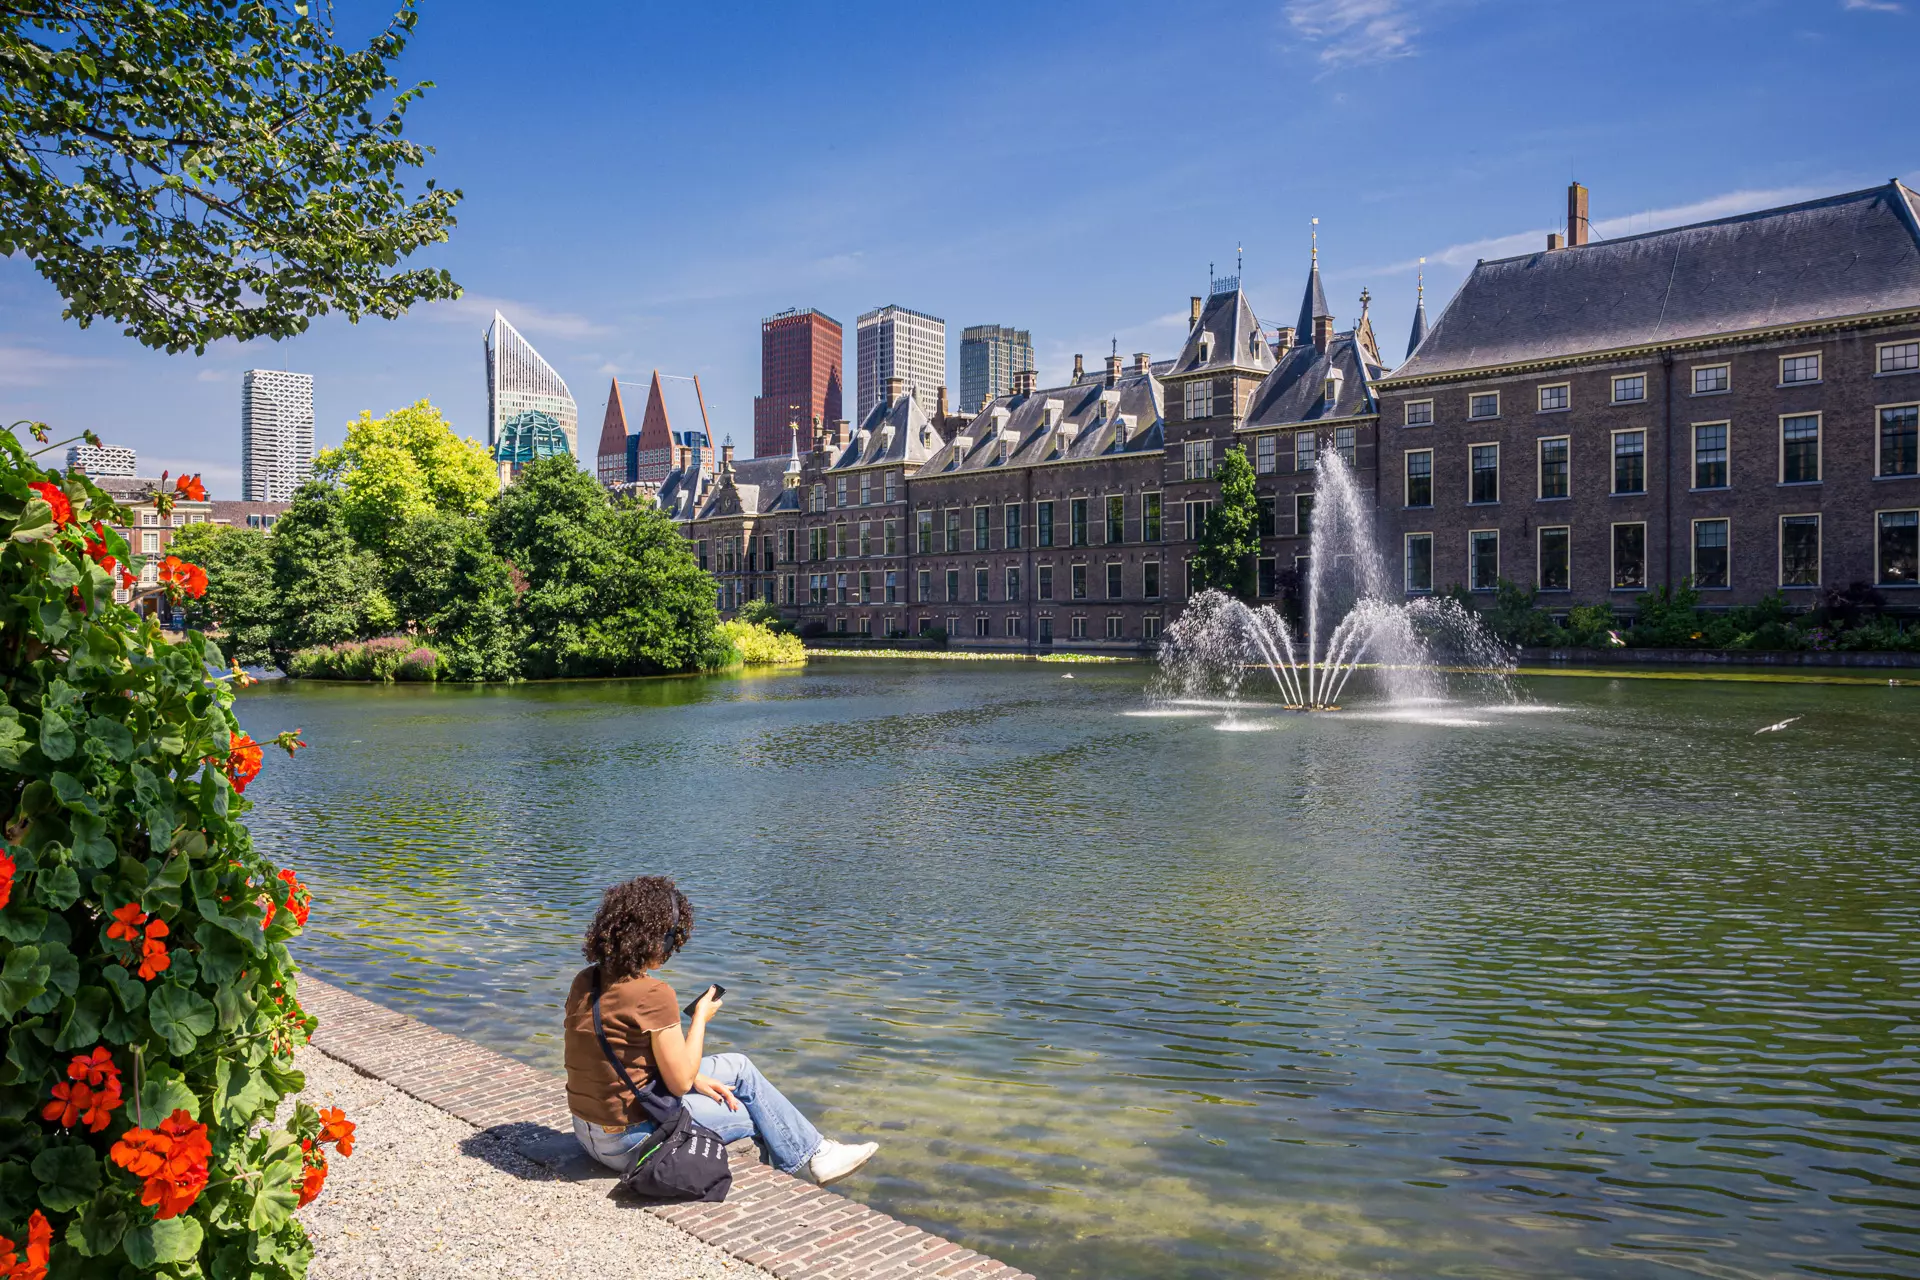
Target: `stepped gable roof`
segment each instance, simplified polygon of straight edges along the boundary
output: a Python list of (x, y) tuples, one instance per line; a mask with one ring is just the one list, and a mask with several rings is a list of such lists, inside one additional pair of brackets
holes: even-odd
[(911, 394), (906, 394), (890, 405), (876, 403), (850, 437), (848, 444), (832, 457), (827, 469), (836, 470), (890, 464), (923, 464), (943, 446), (944, 440)]
[[(937, 452), (920, 471), (917, 478), (1154, 452), (1164, 448), (1163, 388), (1154, 376), (1128, 372), (1110, 389), (1100, 382), (1045, 389), (1026, 396), (1003, 395), (988, 402), (963, 432)], [(1122, 424), (1128, 427), (1124, 442), (1120, 437)]]
[(629, 430), (618, 378), (612, 380), (604, 416), (602, 432), (598, 448), (599, 456), (625, 455)]
[(1320, 318), (1331, 318), (1332, 313), (1327, 303), (1318, 268), (1316, 250), (1311, 263), (1300, 312), (1295, 328), (1295, 343), (1311, 341), (1314, 321)]
[(1214, 294), (1205, 303), (1198, 323), (1194, 327), (1167, 375), (1176, 377), (1206, 370), (1240, 369), (1261, 373), (1269, 371), (1275, 363), (1271, 348), (1261, 335), (1259, 323), (1240, 288), (1234, 287)]
[[(1353, 330), (1335, 334), (1325, 354), (1311, 344), (1293, 347), (1284, 352), (1277, 367), (1254, 392), (1243, 429), (1318, 422), (1373, 413), (1377, 408), (1372, 383), (1386, 372), (1369, 358), (1365, 343), (1358, 340)], [(1330, 407), (1325, 400), (1325, 383), (1337, 370), (1341, 384), (1337, 402)]]
[(1897, 181), (1878, 187), (1684, 227), (1479, 263), (1411, 357), (1391, 375), (1396, 379), (1436, 375), (1920, 307), (1920, 198)]
[(797, 493), (784, 488), (783, 481), (788, 458), (776, 456), (750, 459), (732, 464), (732, 483), (725, 483), (723, 470), (699, 507), (698, 518), (738, 515), (759, 515), (783, 509), (798, 509)]

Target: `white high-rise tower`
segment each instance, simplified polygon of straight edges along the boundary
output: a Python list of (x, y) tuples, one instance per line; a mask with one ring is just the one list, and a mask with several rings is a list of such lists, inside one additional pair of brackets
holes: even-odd
[(946, 370), (945, 320), (890, 304), (860, 316), (857, 321), (858, 422), (864, 422), (891, 377), (903, 379), (904, 389), (925, 411), (935, 404), (938, 388), (947, 385)]
[(550, 415), (558, 422), (566, 438), (569, 451), (577, 458), (578, 409), (563, 379), (497, 310), (484, 339), (489, 414), (487, 444), (491, 447), (497, 446), (503, 425), (514, 416), (533, 409)]
[(243, 378), (242, 483), (244, 501), (288, 502), (310, 475), (314, 456), (313, 376), (307, 374), (258, 369), (245, 371)]

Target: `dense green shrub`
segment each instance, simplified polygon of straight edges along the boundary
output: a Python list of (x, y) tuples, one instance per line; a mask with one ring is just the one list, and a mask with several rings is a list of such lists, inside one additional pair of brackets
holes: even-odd
[(315, 646), (294, 653), (288, 660), (287, 673), (296, 678), (333, 679), (390, 683), (396, 681), (431, 681), (437, 679), (440, 666), (439, 654), (413, 637), (389, 636), (368, 641)]
[(1702, 610), (1699, 593), (1687, 580), (1674, 590), (1662, 585), (1640, 595), (1631, 627), (1617, 620), (1608, 606), (1578, 606), (1570, 609), (1563, 624), (1538, 607), (1536, 593), (1502, 579), (1490, 604), (1456, 587), (1453, 593), (1466, 607), (1479, 609), (1482, 621), (1503, 641), (1523, 646), (1691, 648), (1766, 651), (1825, 650), (1920, 651), (1920, 623), (1904, 622), (1884, 614), (1882, 597), (1865, 583), (1825, 591), (1814, 609), (1795, 615), (1781, 592), (1771, 592), (1754, 605)]
[[(300, 1104), (284, 1125), (274, 1123), (281, 1101), (304, 1086), (292, 1056), (315, 1024), (299, 1007), (289, 943), (308, 918), (306, 889), (255, 851), (241, 818), (250, 806), (242, 794), (262, 765), (262, 746), (241, 730), (230, 708), (237, 677), (199, 631), (171, 644), (153, 623), (112, 600), (116, 574), (129, 551), (110, 526), (127, 518), (86, 476), (42, 472), (11, 433), (0, 433), (0, 665), (8, 694), (0, 710), (0, 768), (5, 770), (4, 848), (0, 861), (0, 1233), (26, 1256), (24, 1275), (227, 1277), (288, 1278), (303, 1275), (312, 1249), (292, 1212), (320, 1188), (326, 1140), (351, 1151), (351, 1125)], [(169, 558), (159, 576), (177, 600), (205, 591), (200, 570)], [(290, 753), (299, 743), (290, 732), (275, 740)]]
[(797, 637), (777, 632), (766, 626), (737, 618), (721, 623), (715, 633), (730, 649), (731, 657), (724, 665), (786, 665), (803, 664), (807, 661), (805, 647)]

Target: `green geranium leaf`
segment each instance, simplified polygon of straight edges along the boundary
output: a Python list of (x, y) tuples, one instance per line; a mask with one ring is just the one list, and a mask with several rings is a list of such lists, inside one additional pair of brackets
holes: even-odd
[(42, 870), (35, 878), (35, 897), (53, 909), (63, 911), (74, 903), (81, 894), (81, 886), (77, 872), (71, 865), (59, 864)]
[(103, 971), (103, 979), (116, 997), (122, 1009), (133, 1011), (144, 1007), (147, 994), (145, 985), (122, 965), (110, 964)]
[(115, 1044), (128, 1045), (142, 1044), (151, 1038), (152, 1031), (143, 1009), (127, 1011), (116, 1008), (108, 1019), (103, 1029), (103, 1038)]
[(233, 981), (253, 957), (253, 953), (240, 945), (238, 939), (204, 921), (195, 930), (194, 939), (200, 946), (200, 972), (208, 981), (221, 984)]
[(248, 1221), (249, 1228), (257, 1232), (268, 1232), (278, 1229), (290, 1218), (297, 1204), (297, 1185), (302, 1179), (301, 1153), (297, 1147), (289, 1147), (284, 1154), (262, 1166)]
[(221, 1059), (215, 1067), (215, 1088), (212, 1103), (214, 1122), (224, 1128), (243, 1129), (258, 1115), (271, 1112), (279, 1100), (279, 1094), (264, 1074), (230, 1059)]
[(137, 1268), (149, 1270), (159, 1265), (187, 1261), (197, 1258), (203, 1238), (203, 1229), (198, 1219), (185, 1215), (162, 1221), (157, 1220), (134, 1228), (125, 1234), (122, 1243), (129, 1260)]
[(89, 813), (75, 812), (68, 818), (72, 834), (74, 857), (79, 866), (92, 871), (112, 865), (119, 854), (107, 835), (107, 821), (103, 818)]
[(72, 995), (79, 985), (79, 961), (65, 944), (42, 941), (40, 945), (40, 962), (47, 966), (49, 973), (46, 990), (29, 1002), (26, 1009), (29, 1013), (44, 1014), (55, 1008), (63, 997)]
[(227, 912), (224, 904), (219, 901), (220, 889), (218, 877), (210, 869), (191, 872), (190, 881), (195, 908), (207, 923), (224, 931), (242, 943), (255, 955), (264, 953), (265, 940), (257, 922), (251, 922)]
[(49, 760), (65, 760), (72, 754), (75, 746), (75, 738), (70, 724), (65, 717), (56, 711), (47, 708), (41, 717), (39, 744), (42, 752)]
[(103, 716), (93, 716), (86, 722), (86, 731), (91, 738), (105, 746), (112, 758), (123, 763), (133, 759), (135, 741), (132, 734), (123, 723)]
[(71, 809), (87, 813), (98, 812), (97, 802), (80, 781), (69, 773), (56, 771), (50, 779), (54, 791), (64, 805)]
[(87, 1202), (100, 1187), (102, 1176), (99, 1160), (88, 1146), (74, 1144), (65, 1144), (44, 1149), (32, 1162), (30, 1171), (40, 1183), (39, 1201), (45, 1208), (59, 1212), (70, 1211)]
[(105, 1024), (112, 1011), (112, 997), (106, 989), (98, 986), (86, 986), (79, 989), (70, 1000), (59, 1036), (54, 1045), (56, 1053), (88, 1049), (99, 1042)]
[(129, 1221), (128, 1215), (111, 1196), (99, 1196), (90, 1202), (79, 1216), (69, 1223), (65, 1237), (67, 1243), (83, 1256), (102, 1257), (112, 1253), (117, 1247), (126, 1231)]
[(12, 542), (27, 543), (41, 541), (53, 537), (59, 529), (54, 522), (51, 506), (43, 498), (36, 496), (28, 505), (14, 526), (11, 536)]
[[(14, 901), (0, 911), (0, 937), (18, 944), (36, 944), (48, 931), (48, 916), (46, 910)], [(4, 1008), (4, 1001), (0, 1001), (0, 1008)]]
[(182, 1056), (192, 1052), (201, 1036), (211, 1032), (216, 1022), (216, 1011), (212, 1003), (185, 986), (171, 980), (150, 994), (148, 1005), (148, 1017), (153, 1030), (167, 1041), (173, 1053)]
[(37, 1182), (26, 1160), (9, 1160), (0, 1164), (0, 1220), (23, 1223), (34, 1208), (38, 1207)]
[(31, 1001), (45, 990), (51, 972), (50, 967), (39, 960), (39, 947), (32, 945), (19, 945), (9, 954), (0, 969), (0, 1014), (10, 1019), (22, 1011)]
[(167, 1118), (176, 1110), (185, 1110), (191, 1118), (198, 1119), (200, 1115), (200, 1103), (196, 1095), (186, 1084), (180, 1072), (172, 1068), (157, 1064), (149, 1067), (146, 1080), (139, 1096), (139, 1116), (144, 1118), (145, 1126), (151, 1128)]
[(23, 1081), (39, 1082), (50, 1066), (52, 1052), (47, 1040), (40, 1035), (42, 1020), (36, 1017), (13, 1024), (9, 1031), (5, 1070), (0, 1076), (5, 1084)]
[(231, 1031), (239, 1027), (258, 1005), (258, 1001), (250, 989), (236, 983), (228, 982), (216, 986), (213, 1001), (217, 1012), (219, 1030)]
[(0, 767), (17, 768), (22, 754), (27, 748), (28, 739), (17, 710), (10, 705), (0, 706)]

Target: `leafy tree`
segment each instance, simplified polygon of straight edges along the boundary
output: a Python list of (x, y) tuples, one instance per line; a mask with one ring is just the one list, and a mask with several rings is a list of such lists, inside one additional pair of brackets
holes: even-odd
[(570, 458), (559, 457), (532, 462), (494, 504), (487, 523), (493, 544), (527, 582), (515, 610), (527, 630), (524, 670), (530, 676), (645, 674), (681, 670), (724, 660), (724, 646), (715, 643), (716, 583), (694, 561), (691, 548), (670, 519), (656, 509), (627, 499), (616, 502)]
[(1226, 450), (1214, 473), (1219, 485), (1219, 498), (1204, 524), (1194, 564), (1199, 586), (1217, 588), (1251, 602), (1257, 589), (1256, 562), (1260, 549), (1258, 508), (1253, 469), (1243, 445), (1235, 445)]
[(189, 525), (176, 533), (169, 543), (169, 552), (207, 572), (207, 588), (204, 598), (187, 600), (184, 611), (189, 628), (222, 631), (227, 655), (241, 663), (265, 663), (271, 660), (271, 633), (279, 611), (274, 585), (272, 548), (268, 536), (261, 531), (207, 523)]
[(415, 302), (460, 296), (445, 270), (393, 270), (398, 259), (446, 237), (460, 192), (434, 188), (410, 197), (401, 180), (429, 151), (402, 136), (403, 115), (429, 84), (400, 91), (389, 67), (402, 55), (417, 19), (411, 0), (361, 51), (348, 50), (303, 0), (29, 0), (0, 8), (0, 255), (23, 254), (67, 299), (66, 315), (84, 326), (104, 316), (147, 346), (200, 351), (217, 338), (291, 337), (327, 311), (394, 318)]
[(339, 483), (343, 490), (342, 512), (348, 527), (362, 546), (385, 553), (401, 527), (429, 513), (463, 516), (478, 516), (499, 489), (497, 467), (486, 447), (472, 439), (457, 436), (440, 412), (425, 399), (376, 419), (366, 410), (348, 426), (344, 443), (316, 457), (316, 474)]
[(346, 526), (341, 493), (317, 481), (304, 484), (273, 533), (273, 580), (280, 607), (270, 643), (276, 658), (282, 662), (295, 650), (314, 645), (366, 638), (392, 630), (398, 618), (383, 589), (385, 575), (376, 555), (357, 546)]
[(432, 512), (407, 523), (394, 538), (389, 563), (389, 593), (401, 620), (431, 635), (445, 667), (443, 678), (471, 681), (510, 679), (518, 674), (523, 631), (514, 611), (515, 591), (510, 571), (490, 542), (482, 521)]

